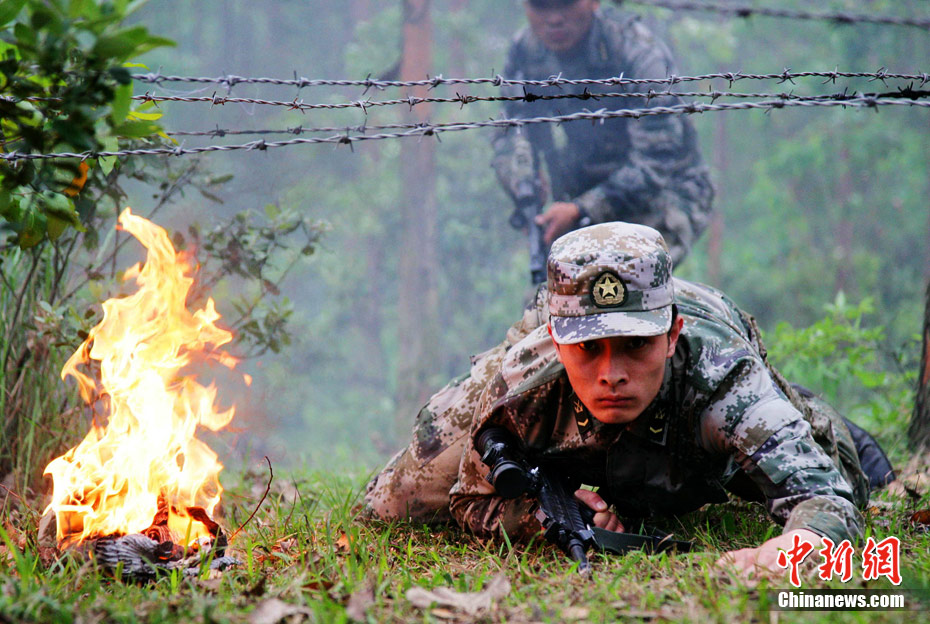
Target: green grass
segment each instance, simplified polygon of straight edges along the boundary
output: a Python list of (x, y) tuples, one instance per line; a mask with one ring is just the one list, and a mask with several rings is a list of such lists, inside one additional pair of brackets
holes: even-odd
[[(230, 552), (240, 558), (244, 564), (225, 573), (188, 578), (176, 573), (143, 585), (117, 581), (90, 562), (67, 556), (59, 558), (54, 550), (37, 546), (38, 508), (8, 496), (2, 514), (3, 539), (0, 545), (0, 622), (228, 622), (291, 621), (273, 617), (291, 612), (293, 621), (348, 622), (352, 612), (370, 622), (452, 621), (521, 622), (605, 621), (626, 620), (805, 622), (811, 621), (878, 622), (925, 619), (922, 612), (768, 612), (764, 593), (767, 588), (787, 588), (787, 578), (750, 587), (713, 563), (724, 550), (754, 545), (780, 530), (769, 522), (762, 506), (735, 502), (707, 508), (661, 527), (696, 542), (696, 551), (686, 555), (592, 555), (594, 577), (582, 578), (563, 555), (544, 542), (520, 545), (482, 541), (451, 528), (403, 524), (364, 523), (355, 518), (361, 481), (317, 473), (290, 479), (298, 485), (299, 496), (282, 492), (270, 495), (250, 523), (233, 540)], [(899, 502), (867, 517), (868, 531), (879, 538), (897, 534), (906, 546), (902, 555), (904, 587), (930, 587), (930, 535), (912, 529), (907, 520), (914, 508), (927, 508), (928, 500), (911, 503)], [(421, 610), (405, 598), (410, 587), (447, 587), (460, 592), (479, 592), (498, 574), (506, 575), (512, 588), (489, 609), (475, 616), (440, 604)], [(225, 524), (231, 533), (252, 511), (265, 485), (244, 483), (225, 495)], [(803, 587), (859, 588), (866, 585), (856, 577), (847, 585), (810, 580)], [(872, 588), (891, 587), (885, 580), (867, 584)]]

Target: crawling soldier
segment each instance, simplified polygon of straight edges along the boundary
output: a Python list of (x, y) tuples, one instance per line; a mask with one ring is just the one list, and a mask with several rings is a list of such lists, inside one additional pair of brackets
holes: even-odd
[[(474, 441), (487, 426), (505, 427), (521, 442), (524, 454), (598, 490), (579, 490), (575, 496), (594, 510), (596, 526), (622, 531), (629, 520), (683, 514), (709, 503), (726, 501), (728, 491), (746, 499), (763, 501), (773, 519), (784, 526), (784, 533), (756, 547), (728, 553), (724, 557), (748, 573), (757, 566), (775, 570), (778, 548), (790, 548), (793, 534), (818, 544), (821, 535), (836, 543), (862, 535), (861, 509), (868, 501), (870, 482), (861, 467), (856, 443), (842, 418), (827, 404), (787, 383), (767, 362), (754, 320), (718, 291), (706, 286), (672, 278), (669, 251), (660, 233), (646, 226), (612, 221), (570, 232), (556, 241), (549, 254), (547, 291), (542, 291), (536, 307), (511, 329), (507, 342), (476, 358), (470, 377), (455, 381), (435, 395), (419, 415), (412, 440), (369, 485), (365, 499), (368, 515), (385, 519), (452, 520), (478, 535), (526, 538), (540, 531), (533, 499), (503, 499), (485, 479), (488, 471), (474, 448)], [(869, 470), (873, 487), (891, 479), (891, 467), (873, 444), (880, 466)]]

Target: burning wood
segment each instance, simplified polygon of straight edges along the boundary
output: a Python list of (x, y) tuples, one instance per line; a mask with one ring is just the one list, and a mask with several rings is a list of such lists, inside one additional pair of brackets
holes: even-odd
[(227, 540), (211, 517), (223, 491), (218, 479), (222, 466), (213, 450), (194, 436), (199, 426), (218, 431), (232, 420), (234, 409), (222, 411), (215, 409), (216, 388), (202, 386), (182, 369), (199, 360), (213, 360), (231, 368), (238, 362), (219, 348), (232, 339), (232, 333), (213, 324), (220, 318), (210, 298), (203, 308), (190, 313), (186, 306), (194, 271), (190, 257), (176, 252), (164, 230), (126, 209), (119, 218), (120, 227), (134, 236), (148, 249), (147, 261), (126, 271), (124, 280), (135, 279), (139, 290), (128, 296), (103, 302), (104, 317), (64, 367), (62, 377), (75, 376), (84, 400), (95, 410), (93, 427), (81, 443), (50, 463), (44, 472), (53, 477), (53, 499), (47, 510), (56, 513), (58, 548), (78, 547), (94, 553), (103, 564), (114, 569), (121, 562), (127, 574), (146, 577), (159, 568), (199, 567), (201, 556), (212, 555), (214, 564), (222, 561)]
[(210, 532), (210, 537), (203, 537), (185, 547), (181, 545), (182, 536), (175, 536), (167, 524), (169, 516), (168, 504), (163, 497), (159, 499), (159, 510), (151, 526), (138, 533), (122, 536), (109, 536), (93, 540), (92, 551), (96, 561), (110, 570), (122, 569), (123, 576), (134, 579), (144, 579), (155, 578), (160, 571), (182, 569), (185, 574), (194, 575), (200, 572), (204, 564), (209, 563), (210, 570), (221, 570), (241, 562), (232, 557), (225, 556), (227, 540), (220, 527), (200, 508), (190, 508), (185, 510), (188, 516), (204, 524)]

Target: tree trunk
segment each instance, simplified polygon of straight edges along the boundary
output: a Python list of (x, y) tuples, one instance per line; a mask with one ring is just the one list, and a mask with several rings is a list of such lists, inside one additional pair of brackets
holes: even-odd
[[(452, 76), (459, 77), (463, 77), (467, 76), (466, 63), (465, 45), (460, 35), (461, 31), (457, 28), (454, 36), (453, 36), (449, 45), (449, 67)], [(458, 16), (467, 10), (467, 0), (451, 0), (450, 5), (450, 11), (453, 16)], [(468, 85), (460, 85), (456, 87), (458, 93), (466, 96), (469, 92)]]
[[(716, 190), (715, 202), (716, 206), (711, 218), (708, 246), (708, 281), (711, 285), (719, 287), (721, 283), (721, 249), (724, 226), (722, 210), (725, 189), (722, 183)], [(726, 180), (728, 165), (728, 135), (726, 121), (726, 115), (717, 115), (715, 126), (714, 154), (713, 152), (714, 166), (719, 180)]]
[(918, 378), (918, 384), (915, 408), (908, 432), (908, 441), (912, 449), (919, 453), (930, 451), (930, 284), (928, 284), (925, 299), (925, 313), (923, 325), (923, 335), (922, 354)]
[(856, 295), (852, 277), (852, 244), (854, 235), (849, 206), (854, 192), (849, 149), (844, 146), (839, 153), (840, 167), (839, 176), (836, 189), (836, 199), (842, 213), (835, 226), (835, 239), (839, 260), (835, 277), (834, 293), (843, 292), (847, 295)]
[[(438, 298), (436, 280), (438, 258), (435, 186), (435, 141), (427, 136), (421, 139), (402, 140), (400, 157), (403, 186), (402, 204), (400, 208), (402, 233), (400, 242), (398, 323), (399, 345), (396, 430), (406, 433), (412, 424), (414, 414), (429, 396), (430, 386), (426, 376), (434, 364), (436, 339), (438, 332)], [(404, 0), (403, 56), (401, 66), (401, 80), (424, 80), (432, 70), (432, 26), (430, 12), (431, 0)], [(421, 104), (407, 111), (405, 121), (417, 123), (429, 121), (430, 109), (427, 104)], [(409, 88), (404, 96), (427, 97), (427, 87)]]

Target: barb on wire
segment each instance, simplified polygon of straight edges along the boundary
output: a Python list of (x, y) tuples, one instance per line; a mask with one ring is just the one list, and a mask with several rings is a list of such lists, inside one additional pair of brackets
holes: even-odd
[[(409, 97), (401, 99), (375, 101), (370, 99), (338, 103), (322, 103), (308, 104), (300, 100), (283, 101), (217, 96), (216, 92), (209, 96), (157, 96), (149, 93), (133, 96), (133, 100), (147, 102), (171, 102), (208, 103), (212, 106), (223, 105), (227, 103), (241, 103), (285, 107), (289, 110), (332, 109), (358, 108), (367, 114), (367, 108), (400, 105), (412, 107), (422, 103), (457, 103), (461, 107), (474, 102), (531, 102), (568, 99), (595, 100), (614, 98), (644, 98), (648, 101), (658, 98), (672, 97), (685, 98), (709, 98), (713, 101), (723, 98), (764, 99), (834, 99), (846, 97), (846, 93), (822, 95), (799, 95), (792, 92), (771, 93), (761, 92), (750, 93), (713, 90), (703, 91), (674, 91), (670, 89), (621, 92), (591, 92), (586, 86), (581, 93), (562, 92), (554, 94), (540, 94), (531, 92), (524, 85), (522, 95), (504, 96), (479, 96), (458, 94), (453, 98), (426, 97), (422, 98)], [(208, 133), (214, 136), (223, 136), (227, 134), (264, 134), (287, 133), (300, 134), (311, 130), (299, 126), (285, 130), (237, 131), (217, 129)], [(917, 93), (917, 97), (924, 97), (911, 85), (897, 93), (882, 93), (879, 97), (912, 97), (906, 93)], [(793, 82), (792, 78), (798, 76), (786, 70), (777, 75), (779, 82)], [(903, 75), (884, 72), (869, 75), (882, 80)], [(911, 75), (910, 78), (920, 78), (920, 87), (930, 79), (930, 74)], [(20, 100), (12, 96), (0, 96), (0, 100), (16, 103)], [(319, 128), (314, 131), (342, 131), (344, 127)], [(397, 128), (410, 127), (404, 125), (392, 125), (379, 128)], [(667, 79), (675, 82), (685, 79), (681, 77)], [(727, 74), (728, 79), (736, 80), (735, 74)], [(828, 72), (832, 75), (826, 82), (833, 82), (832, 74), (840, 72)], [(174, 136), (186, 136), (190, 134), (179, 132)], [(38, 101), (40, 98), (25, 98), (29, 101)], [(41, 98), (46, 101), (59, 98)], [(195, 135), (206, 135), (203, 131)]]
[(608, 86), (662, 84), (672, 85), (680, 83), (721, 79), (731, 84), (744, 80), (774, 80), (785, 82), (803, 78), (823, 78), (825, 82), (834, 82), (840, 78), (862, 78), (873, 80), (897, 79), (918, 82), (921, 86), (930, 81), (930, 73), (892, 73), (883, 68), (873, 72), (814, 71), (792, 72), (789, 68), (776, 73), (750, 74), (739, 71), (714, 73), (692, 76), (673, 76), (661, 78), (626, 78), (622, 76), (594, 79), (567, 79), (559, 75), (543, 80), (527, 80), (505, 79), (499, 75), (492, 78), (435, 78), (413, 81), (382, 81), (368, 78), (364, 80), (288, 79), (277, 79), (261, 77), (250, 78), (238, 76), (198, 77), (163, 75), (159, 73), (135, 74), (132, 79), (142, 82), (156, 84), (167, 82), (212, 83), (225, 85), (231, 83), (268, 84), (303, 87), (316, 86), (343, 86), (383, 89), (394, 87), (404, 88), (409, 87), (443, 85), (488, 85), (498, 87), (560, 87), (568, 85), (599, 85)]
[(300, 137), (283, 141), (267, 142), (263, 139), (239, 145), (217, 145), (187, 148), (149, 148), (96, 152), (66, 152), (46, 154), (37, 154), (12, 152), (0, 154), (0, 160), (12, 161), (60, 158), (74, 158), (81, 159), (120, 156), (171, 155), (177, 156), (221, 151), (254, 150), (265, 150), (293, 145), (325, 143), (350, 145), (355, 142), (430, 136), (438, 138), (441, 133), (462, 131), (487, 127), (506, 128), (548, 123), (561, 123), (584, 120), (599, 121), (620, 118), (639, 118), (662, 115), (677, 115), (734, 110), (769, 110), (793, 107), (821, 107), (870, 108), (876, 110), (881, 106), (901, 106), (930, 108), (930, 101), (898, 97), (890, 98), (880, 98), (869, 96), (851, 96), (847, 99), (815, 100), (779, 100), (717, 104), (705, 104), (693, 103), (637, 109), (583, 111), (567, 115), (440, 124), (421, 124), (404, 132), (357, 135), (341, 134), (328, 137)]
[[(721, 91), (702, 91), (682, 92), (668, 90), (660, 91), (591, 93), (587, 88), (581, 93), (536, 94), (529, 91), (524, 87), (522, 95), (508, 96), (458, 96), (454, 98), (425, 97), (421, 98), (411, 97), (400, 99), (375, 101), (370, 100), (351, 102), (306, 104), (301, 101), (277, 101), (246, 98), (218, 97), (214, 95), (209, 97), (159, 96), (144, 95), (132, 97), (137, 100), (163, 102), (207, 102), (212, 106), (230, 103), (243, 103), (285, 107), (289, 110), (303, 110), (360, 108), (366, 115), (368, 107), (382, 107), (405, 104), (411, 108), (422, 103), (458, 103), (461, 107), (472, 102), (527, 102), (570, 99), (587, 100), (598, 100), (606, 98), (637, 98), (649, 101), (658, 98), (674, 97), (683, 98), (710, 98), (714, 101), (721, 98), (801, 100), (832, 99), (850, 99), (847, 93), (803, 96), (789, 92), (775, 93), (748, 93)], [(926, 97), (926, 92), (909, 88), (883, 94), (880, 97)], [(333, 128), (329, 131), (337, 131), (343, 128)]]
[[(647, 99), (660, 96), (696, 97), (709, 97), (713, 102), (722, 97), (752, 98), (757, 99), (812, 101), (827, 100), (846, 101), (857, 98), (908, 99), (914, 100), (924, 98), (930, 98), (930, 90), (915, 90), (911, 85), (894, 91), (879, 93), (860, 93), (844, 91), (838, 93), (802, 96), (791, 93), (739, 93), (712, 91), (704, 92), (650, 92), (645, 94)], [(305, 134), (342, 132), (347, 135), (351, 132), (362, 134), (373, 131), (420, 128), (431, 125), (421, 122), (409, 123), (365, 124), (354, 126), (332, 126), (322, 127), (300, 126), (282, 129), (222, 129), (218, 127), (212, 130), (200, 131), (166, 131), (167, 136), (188, 136), (221, 137), (239, 135), (264, 135), (287, 134), (299, 136)], [(435, 124), (434, 127), (441, 128), (446, 125), (456, 124)]]
[(930, 19), (910, 18), (882, 15), (842, 12), (814, 12), (786, 9), (761, 8), (745, 5), (725, 4), (714, 2), (697, 2), (686, 0), (613, 0), (618, 4), (630, 4), (680, 10), (703, 11), (734, 15), (741, 18), (748, 18), (756, 15), (760, 16), (795, 19), (831, 21), (839, 24), (870, 23), (886, 25), (906, 26), (930, 29)]

